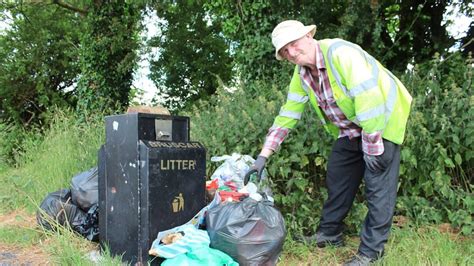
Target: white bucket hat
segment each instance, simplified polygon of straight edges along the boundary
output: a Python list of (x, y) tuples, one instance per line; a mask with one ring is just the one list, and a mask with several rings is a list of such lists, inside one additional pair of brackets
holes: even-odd
[(272, 43), (276, 50), (275, 52), (275, 56), (277, 60), (284, 60), (279, 54), (279, 50), (284, 46), (289, 43), (302, 37), (306, 34), (310, 32), (314, 36), (316, 32), (316, 25), (312, 25), (306, 26), (300, 22), (295, 20), (287, 20), (278, 24), (274, 29), (272, 33)]

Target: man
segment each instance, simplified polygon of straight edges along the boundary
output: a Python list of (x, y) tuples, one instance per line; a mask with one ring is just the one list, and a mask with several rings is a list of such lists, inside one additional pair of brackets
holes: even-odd
[(276, 50), (275, 55), (278, 60), (287, 60), (296, 65), (290, 84), (287, 100), (269, 131), (260, 154), (251, 169), (260, 175), (268, 158), (279, 146), (300, 118), (303, 112), (305, 103), (310, 102), (324, 127), (337, 139), (334, 144), (328, 162), (326, 182), (328, 190), (328, 198), (324, 204), (320, 224), (315, 235), (308, 239), (315, 240), (319, 248), (329, 244), (338, 246), (343, 244), (343, 221), (350, 209), (363, 176), (366, 188), (365, 193), (368, 205), (368, 213), (365, 219), (360, 236), (361, 242), (357, 254), (345, 265), (367, 265), (383, 255), (384, 245), (387, 241), (392, 221), (396, 198), (400, 158), (400, 145), (403, 141), (412, 98), (402, 83), (389, 71), (357, 45), (340, 39), (314, 40), (316, 25), (304, 26), (300, 21), (288, 20), (277, 25), (272, 33), (272, 42)]

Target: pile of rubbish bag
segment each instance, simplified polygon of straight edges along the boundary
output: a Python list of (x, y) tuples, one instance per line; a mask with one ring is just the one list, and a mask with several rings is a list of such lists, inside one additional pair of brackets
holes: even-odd
[[(285, 222), (279, 210), (274, 207), (269, 181), (264, 170), (261, 180), (256, 180), (256, 174), (248, 183), (244, 183), (245, 175), (250, 169), (255, 159), (247, 155), (233, 154), (210, 158), (214, 162), (222, 162), (220, 166), (216, 169), (206, 185), (206, 194), (209, 204), (199, 211), (188, 223), (165, 231), (159, 232), (149, 251), (150, 255), (164, 258), (162, 265), (225, 265), (233, 266), (242, 265), (275, 265), (283, 247), (283, 243), (286, 236)], [(99, 234), (98, 215), (98, 169), (96, 167), (72, 177), (71, 188), (58, 190), (47, 195), (41, 204), (37, 214), (37, 221), (44, 229), (55, 230), (61, 226), (69, 227), (79, 234), (92, 241), (98, 241)]]
[(36, 216), (39, 225), (48, 230), (55, 230), (62, 226), (70, 227), (74, 231), (91, 241), (99, 241), (98, 206), (98, 169), (95, 167), (87, 171), (78, 174), (71, 179), (71, 188), (67, 189), (62, 189), (48, 194), (42, 202)]
[(186, 224), (159, 233), (148, 254), (166, 259), (163, 265), (275, 265), (282, 250), (286, 232), (284, 220), (280, 212), (274, 207), (269, 182), (264, 171), (261, 180), (254, 180), (244, 185), (244, 177), (255, 160), (247, 155), (232, 154), (210, 159), (215, 162), (224, 161), (215, 171), (208, 182), (206, 188), (210, 203)]

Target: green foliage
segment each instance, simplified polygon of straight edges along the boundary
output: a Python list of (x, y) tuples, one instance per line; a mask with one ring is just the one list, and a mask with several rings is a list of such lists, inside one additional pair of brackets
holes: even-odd
[(128, 106), (133, 74), (137, 64), (138, 39), (140, 12), (144, 5), (138, 2), (116, 1), (112, 3), (108, 1), (75, 1), (68, 3), (61, 1), (53, 3), (38, 2), (32, 3), (21, 2), (15, 3), (0, 2), (0, 18), (10, 26), (0, 36), (0, 70), (2, 74), (0, 78), (0, 126), (2, 134), (0, 157), (8, 163), (14, 163), (24, 141), (48, 124), (46, 114), (49, 109), (56, 107), (66, 108), (70, 107), (77, 108), (79, 121), (86, 120), (90, 113), (106, 111), (110, 113)]
[[(470, 234), (474, 226), (471, 215), (474, 211), (474, 202), (472, 194), (474, 121), (473, 123), (472, 62), (466, 62), (457, 54), (446, 60), (434, 59), (429, 64), (417, 66), (415, 72), (407, 74), (404, 78), (405, 84), (413, 94), (414, 102), (402, 151), (401, 172), (397, 213), (407, 215), (419, 223), (434, 222), (448, 222), (461, 229), (463, 233)], [(327, 160), (333, 141), (319, 124), (314, 113), (308, 105), (302, 120), (286, 139), (279, 151), (272, 156), (267, 166), (274, 185), (275, 199), (286, 220), (289, 230), (296, 232), (314, 232), (319, 220), (323, 201), (327, 196), (324, 180)], [(251, 84), (252, 88), (239, 88), (234, 94), (220, 89), (217, 96), (210, 101), (200, 102), (188, 115), (192, 116), (192, 138), (203, 143), (207, 149), (209, 157), (237, 152), (254, 156), (258, 155), (266, 133), (285, 98), (286, 90), (264, 82), (256, 81)], [(362, 193), (357, 196), (356, 201), (346, 221), (349, 231), (356, 232), (367, 211), (363, 202), (364, 198)], [(209, 177), (217, 165), (209, 164)], [(261, 93), (254, 97), (250, 91)]]
[[(408, 63), (422, 63), (430, 60), (435, 53), (443, 53), (454, 44), (454, 39), (447, 33), (444, 15), (448, 6), (452, 5), (454, 1), (419, 0), (411, 1), (381, 1), (378, 5), (378, 16), (380, 19), (381, 35), (379, 36), (380, 46), (378, 50), (369, 52), (375, 52), (376, 57), (383, 62), (393, 71), (401, 72), (405, 71)], [(388, 24), (382, 23), (386, 19), (392, 22)], [(370, 43), (364, 43), (365, 46)]]
[(38, 130), (34, 128), (28, 130), (19, 125), (12, 123), (0, 123), (0, 164), (11, 165), (15, 165), (20, 158), (23, 152), (24, 151), (22, 147), (28, 142), (35, 142), (42, 138), (41, 137)]
[(81, 75), (77, 89), (78, 105), (78, 111), (97, 110), (101, 111), (120, 110), (128, 105), (130, 92), (133, 79), (133, 73), (137, 65), (138, 36), (141, 5), (125, 1), (109, 2), (96, 1), (91, 6), (85, 19), (87, 25), (81, 39), (80, 59)]
[(402, 150), (402, 157), (400, 197), (400, 207), (405, 210), (412, 216), (422, 221), (439, 222), (447, 219), (452, 223), (462, 228), (464, 233), (471, 233), (474, 227), (471, 214), (474, 213), (473, 195), (474, 157), (474, 122), (472, 118), (474, 114), (473, 77), (472, 58), (466, 62), (456, 53), (448, 60), (433, 59), (429, 64), (421, 65), (416, 68), (414, 73), (405, 79), (405, 85), (413, 91), (414, 100), (406, 137), (406, 141)]
[(52, 106), (63, 106), (74, 105), (75, 102), (69, 89), (75, 83), (80, 69), (78, 63), (78, 55), (79, 37), (84, 27), (82, 20), (69, 11), (54, 5), (46, 4), (9, 4), (3, 1), (0, 5), (2, 22), (11, 26), (0, 34), (0, 91), (0, 119), (16, 125), (28, 126), (40, 124), (43, 120), (42, 113)]
[(149, 46), (157, 48), (156, 60), (151, 61), (151, 72), (150, 77), (158, 88), (158, 95), (163, 99), (162, 104), (170, 109), (179, 109), (185, 107), (188, 103), (200, 98), (205, 98), (215, 93), (218, 83), (218, 78), (227, 83), (231, 79), (232, 71), (232, 62), (228, 50), (228, 45), (222, 36), (220, 24), (209, 19), (207, 13), (197, 1), (173, 1), (171, 2), (161, 2), (155, 6), (157, 14), (161, 19), (157, 23), (160, 29), (159, 34), (151, 39)]
[[(280, 78), (286, 76), (281, 74), (291, 71), (289, 64), (286, 69), (281, 70), (274, 58), (270, 35), (273, 28), (280, 20), (291, 17), (296, 15), (295, 3), (291, 1), (240, 1), (236, 2), (221, 0), (219, 1), (209, 1), (205, 4), (205, 8), (210, 12), (212, 19), (221, 23), (224, 36), (231, 41), (232, 53), (234, 57), (240, 80), (241, 80), (247, 85), (256, 79), (271, 81), (278, 85), (283, 80)], [(302, 21), (309, 22), (307, 13), (300, 9), (298, 16)], [(312, 6), (318, 9), (322, 6), (313, 3)], [(255, 87), (249, 86), (245, 86), (246, 91)], [(304, 7), (306, 5), (297, 5), (306, 11)]]
[[(258, 147), (254, 145), (256, 140), (264, 136), (268, 124), (272, 124), (272, 117), (267, 113), (275, 113), (279, 106), (278, 106), (284, 99), (283, 93), (278, 91), (270, 95), (262, 95), (256, 98), (250, 98), (244, 93), (242, 87), (232, 94), (220, 87), (216, 97), (212, 97), (210, 101), (201, 101), (190, 111), (189, 115), (192, 115), (191, 124), (192, 129), (191, 134), (192, 138), (202, 140), (204, 145), (210, 147), (209, 154), (222, 154), (229, 150), (229, 146), (236, 152), (257, 152)], [(236, 133), (229, 134), (231, 131)]]

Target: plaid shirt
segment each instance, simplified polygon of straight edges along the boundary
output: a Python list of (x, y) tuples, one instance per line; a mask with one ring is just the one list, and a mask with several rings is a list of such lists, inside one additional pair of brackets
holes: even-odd
[[(302, 67), (300, 74), (304, 82), (312, 88), (315, 93), (318, 104), (321, 109), (330, 121), (339, 128), (339, 138), (348, 136), (351, 139), (362, 136), (362, 148), (365, 153), (371, 155), (379, 155), (383, 153), (384, 149), (383, 142), (380, 131), (369, 134), (364, 132), (361, 128), (351, 121), (348, 120), (336, 103), (328, 77), (322, 52), (316, 41), (316, 62), (317, 72), (315, 76), (311, 73), (310, 69), (306, 67)], [(263, 147), (275, 151), (287, 136), (290, 129), (280, 127), (272, 126), (269, 130)]]

